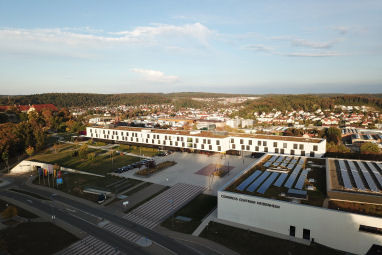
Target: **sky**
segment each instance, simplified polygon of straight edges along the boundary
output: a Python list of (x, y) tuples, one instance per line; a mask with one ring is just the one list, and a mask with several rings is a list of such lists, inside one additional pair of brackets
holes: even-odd
[(382, 93), (382, 1), (322, 0), (241, 1), (237, 0), (145, 1), (48, 0), (44, 1), (0, 0), (0, 94), (7, 95), (62, 92), (110, 93), (195, 91), (256, 94), (274, 93)]

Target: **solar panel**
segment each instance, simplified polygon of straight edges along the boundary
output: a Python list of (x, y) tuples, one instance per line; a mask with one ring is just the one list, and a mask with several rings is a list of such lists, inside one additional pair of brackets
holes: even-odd
[(258, 192), (262, 194), (264, 194), (269, 187), (277, 177), (280, 174), (276, 172), (273, 172), (269, 177), (260, 187), (257, 191)]
[(242, 191), (255, 179), (260, 175), (262, 171), (258, 170), (257, 170), (253, 173), (238, 186), (236, 188), (237, 190)]
[(302, 189), (308, 174), (309, 170), (303, 170), (300, 175), (298, 180), (295, 186), (296, 189)]
[(353, 161), (347, 161), (349, 165), (351, 173), (358, 189), (362, 190), (366, 190), (366, 188), (365, 188), (361, 178), (359, 174), (358, 170), (355, 165)]
[(305, 159), (301, 157), (298, 163), (299, 165), (303, 165), (305, 161)]
[(274, 186), (281, 187), (281, 186), (288, 175), (287, 173), (281, 173), (279, 177), (274, 184)]
[[(380, 185), (381, 189), (382, 187), (382, 177), (380, 173), (371, 162), (367, 162), (367, 164), (373, 173), (377, 180)], [(376, 164), (378, 165), (380, 169), (382, 169), (380, 165), (380, 163)]]
[(284, 159), (283, 155), (282, 157), (281, 155), (274, 163), (273, 165), (277, 167), (278, 166), (279, 166)]
[(291, 188), (300, 171), (302, 168), (302, 166), (301, 165), (297, 165), (296, 167), (291, 174), (288, 179), (284, 186), (288, 188)]
[(351, 183), (347, 168), (343, 160), (338, 160), (339, 165), (340, 169), (341, 176), (344, 184), (344, 187), (347, 189), (352, 189), (353, 187)]
[(357, 164), (358, 164), (365, 179), (368, 185), (370, 190), (373, 191), (378, 192), (379, 190), (376, 185), (370, 174), (362, 162), (358, 162), (357, 160)]
[(272, 163), (276, 160), (277, 156), (275, 155), (273, 155), (264, 165), (264, 167), (268, 167), (272, 165)]
[(298, 195), (305, 196), (307, 195), (307, 191), (305, 190), (304, 190), (288, 189), (288, 193)]
[(254, 181), (246, 190), (250, 192), (252, 192), (257, 189), (260, 184), (269, 176), (271, 172), (267, 171), (264, 171), (261, 176)]

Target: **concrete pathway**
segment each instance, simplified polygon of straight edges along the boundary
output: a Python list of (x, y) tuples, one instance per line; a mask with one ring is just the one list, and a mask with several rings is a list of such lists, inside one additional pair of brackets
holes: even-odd
[(203, 219), (201, 224), (195, 230), (192, 234), (194, 236), (199, 236), (204, 229), (209, 223), (212, 219), (213, 220), (217, 218), (217, 207), (216, 209), (212, 211), (208, 216)]

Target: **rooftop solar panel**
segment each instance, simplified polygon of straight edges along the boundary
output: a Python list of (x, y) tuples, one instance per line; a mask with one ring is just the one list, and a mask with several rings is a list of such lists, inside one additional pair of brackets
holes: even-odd
[(254, 190), (256, 190), (261, 183), (269, 176), (271, 172), (267, 171), (265, 171), (260, 175), (261, 176), (257, 178), (246, 190), (250, 192), (254, 192)]
[(288, 188), (291, 188), (292, 187), (294, 182), (298, 175), (302, 167), (301, 165), (297, 165), (296, 167), (290, 175), (287, 181), (284, 186)]
[[(382, 176), (375, 166), (370, 162), (367, 162), (367, 164), (373, 173), (379, 184), (382, 189)], [(379, 162), (378, 164), (377, 162), (378, 167), (381, 169), (382, 169)]]
[(271, 185), (275, 179), (276, 179), (279, 174), (280, 173), (274, 172), (269, 176), (269, 177), (260, 187), (260, 188), (256, 191), (262, 194), (264, 194)]
[(300, 175), (298, 180), (295, 186), (296, 189), (302, 189), (306, 179), (309, 171), (307, 170), (303, 170)]
[(380, 191), (379, 190), (376, 185), (370, 174), (362, 162), (357, 161), (357, 165), (358, 164), (365, 179), (368, 185), (370, 190), (376, 192)]
[(237, 185), (236, 190), (242, 191), (254, 180), (263, 172), (259, 170), (257, 170), (253, 173), (238, 186)]
[(347, 161), (349, 165), (351, 173), (358, 189), (361, 190), (366, 190), (366, 189), (359, 174), (358, 170), (355, 165), (353, 161)]
[(340, 169), (341, 176), (344, 184), (344, 187), (347, 189), (352, 189), (353, 187), (351, 183), (347, 168), (343, 160), (338, 160), (339, 165)]
[(287, 173), (281, 173), (279, 177), (274, 184), (274, 186), (281, 187), (281, 186), (285, 180), (288, 175)]
[(304, 190), (288, 189), (288, 193), (298, 195), (305, 196), (307, 195), (307, 191), (305, 190)]

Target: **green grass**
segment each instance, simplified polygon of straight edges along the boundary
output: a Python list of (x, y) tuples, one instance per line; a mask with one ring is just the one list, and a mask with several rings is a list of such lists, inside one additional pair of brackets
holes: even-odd
[[(217, 205), (217, 197), (203, 194), (201, 194), (195, 198), (189, 203), (175, 213), (174, 217), (171, 217), (164, 221), (161, 225), (169, 229), (179, 232), (190, 234), (200, 225), (204, 217), (208, 215)], [(182, 221), (175, 219), (176, 216), (183, 216), (193, 219), (188, 222)]]
[(147, 187), (153, 184), (149, 182), (145, 182), (145, 183), (123, 194), (123, 195), (127, 196), (131, 196), (133, 194), (138, 192), (138, 191), (142, 190)]
[(315, 243), (308, 246), (290, 241), (276, 238), (253, 232), (225, 225), (211, 221), (199, 236), (221, 244), (243, 255), (262, 254), (284, 254), (303, 255), (307, 254), (314, 255), (319, 255), (323, 254), (327, 255), (336, 254), (344, 254), (343, 252), (332, 249)]
[(16, 207), (18, 213), (16, 214), (18, 215), (25, 218), (30, 219), (38, 218), (38, 216), (20, 207), (14, 205), (8, 202), (1, 200), (0, 201), (0, 211), (3, 212), (7, 207), (7, 205)]
[(47, 222), (29, 222), (25, 223), (22, 223), (14, 227), (5, 229), (0, 231), (0, 249), (5, 250), (10, 254), (24, 255), (33, 254), (45, 255), (54, 254), (78, 240), (75, 236), (51, 223)]
[(57, 150), (56, 152), (53, 148), (49, 148), (29, 158), (29, 160), (54, 164), (58, 164), (60, 166), (66, 167), (78, 170), (90, 172), (98, 174), (105, 174), (110, 172), (120, 167), (128, 165), (135, 162), (139, 161), (139, 158), (130, 156), (122, 155), (114, 155), (112, 159), (107, 151), (93, 149), (89, 149), (89, 152), (95, 152), (96, 155), (94, 160), (89, 160), (86, 158), (81, 158), (77, 156), (72, 156), (72, 151), (80, 147), (75, 145), (69, 144), (62, 144), (58, 146)]
[[(111, 186), (107, 187), (105, 186), (111, 185), (116, 182), (125, 179), (118, 177), (110, 175), (106, 175), (105, 177), (100, 177), (82, 174), (68, 173), (62, 175), (63, 180), (63, 184), (56, 186), (55, 184), (54, 188), (74, 196), (80, 197), (92, 201), (96, 201), (99, 196), (91, 194), (82, 192), (86, 188), (97, 188), (102, 190), (109, 191), (113, 193), (116, 192), (117, 187)], [(142, 181), (132, 179), (126, 179), (125, 184), (127, 188), (136, 185)], [(39, 179), (37, 176), (32, 183), (41, 185), (48, 187), (47, 179), (45, 176), (45, 185), (42, 178), (40, 178), (40, 184), (39, 183)], [(50, 187), (53, 188), (51, 182)], [(121, 187), (118, 187), (119, 190)]]
[(98, 141), (93, 141), (92, 143), (92, 140), (90, 140), (86, 143), (92, 146), (98, 146), (100, 147), (108, 145), (109, 144), (104, 142)]
[(138, 146), (128, 145), (121, 144), (120, 146), (115, 149), (117, 150), (134, 154), (138, 155), (142, 155), (152, 157), (157, 155), (159, 151), (157, 148), (151, 148), (142, 146)]

